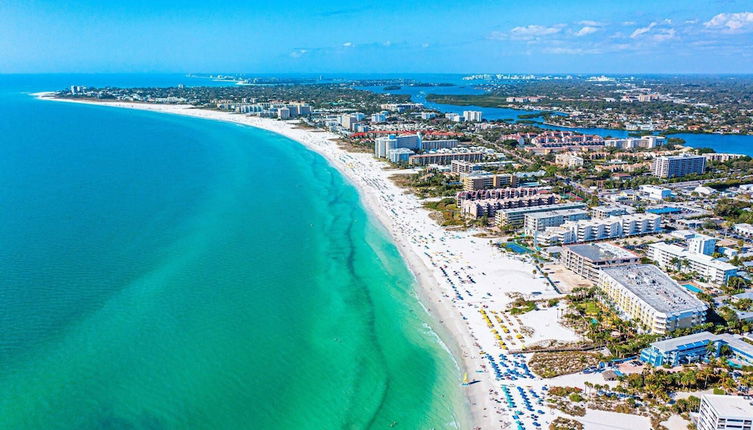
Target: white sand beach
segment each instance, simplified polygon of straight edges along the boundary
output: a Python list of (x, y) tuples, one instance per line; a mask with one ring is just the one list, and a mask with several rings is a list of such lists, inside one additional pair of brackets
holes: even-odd
[[(452, 232), (444, 229), (434, 222), (415, 196), (397, 187), (388, 177), (396, 172), (385, 169), (386, 165), (367, 154), (346, 152), (333, 141), (337, 136), (330, 133), (297, 127), (296, 121), (283, 121), (194, 108), (190, 106), (117, 102), (103, 102), (62, 100), (68, 102), (89, 103), (121, 108), (137, 109), (238, 123), (271, 131), (295, 140), (323, 156), (359, 189), (364, 204), (388, 231), (418, 281), (417, 296), (435, 321), (434, 328), (442, 340), (459, 360), (459, 367), (479, 382), (461, 388), (466, 391), (473, 428), (485, 429), (513, 427), (512, 408), (501, 394), (502, 385), (521, 390), (540, 389), (544, 382), (531, 376), (502, 381), (495, 377), (489, 358), (506, 360), (516, 368), (515, 360), (524, 363), (526, 357), (512, 355), (508, 352), (545, 339), (576, 340), (577, 335), (559, 324), (556, 310), (535, 311), (518, 318), (502, 312), (511, 300), (510, 293), (537, 294), (538, 298), (558, 297), (557, 292), (539, 275), (533, 273), (534, 266), (521, 258), (501, 251), (486, 239), (474, 237), (474, 232)], [(538, 401), (537, 418), (520, 418), (525, 423), (537, 420), (544, 428), (555, 415)], [(460, 386), (461, 373), (457, 377)]]

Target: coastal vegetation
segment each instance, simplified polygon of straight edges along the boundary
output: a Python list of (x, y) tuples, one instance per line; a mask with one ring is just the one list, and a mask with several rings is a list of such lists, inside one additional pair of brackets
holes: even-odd
[(601, 361), (602, 357), (600, 354), (594, 352), (572, 351), (566, 351), (564, 352), (540, 352), (534, 353), (529, 362), (529, 365), (536, 374), (546, 378), (551, 378), (562, 375), (577, 373), (589, 367), (595, 366)]
[(438, 215), (435, 220), (442, 226), (462, 226), (466, 224), (461, 214), (456, 201), (454, 198), (444, 198), (440, 200), (422, 202), (424, 207), (435, 212), (434, 213)]

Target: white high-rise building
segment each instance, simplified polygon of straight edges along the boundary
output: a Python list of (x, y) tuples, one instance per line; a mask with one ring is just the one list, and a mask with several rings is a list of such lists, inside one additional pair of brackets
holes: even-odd
[(653, 163), (653, 174), (658, 177), (665, 178), (681, 177), (691, 174), (703, 174), (706, 166), (706, 158), (702, 155), (696, 155), (685, 154), (676, 156), (665, 156), (657, 157)]
[(467, 121), (471, 121), (480, 122), (482, 118), (482, 112), (480, 111), (464, 111), (463, 114), (463, 118)]
[(290, 117), (290, 109), (286, 107), (280, 107), (282, 108), (278, 108), (277, 113), (278, 118), (283, 120), (291, 118)]
[(716, 239), (705, 235), (697, 234), (688, 239), (688, 252), (696, 254), (708, 255), (712, 255), (716, 248)]
[(753, 407), (750, 401), (740, 396), (721, 395), (703, 394), (701, 398), (700, 408), (696, 420), (697, 430), (719, 430), (717, 429), (753, 430)]
[(416, 151), (422, 149), (422, 142), (420, 134), (410, 135), (401, 136), (391, 135), (384, 137), (375, 138), (375, 144), (374, 153), (377, 158), (387, 158), (390, 151), (399, 148), (404, 148)]

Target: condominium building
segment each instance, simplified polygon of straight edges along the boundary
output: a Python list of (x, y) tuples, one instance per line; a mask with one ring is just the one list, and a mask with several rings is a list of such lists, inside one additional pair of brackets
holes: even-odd
[(562, 209), (558, 210), (542, 212), (535, 212), (524, 215), (524, 232), (528, 235), (534, 235), (538, 232), (544, 231), (546, 228), (559, 226), (568, 221), (576, 221), (588, 218), (588, 211), (581, 209)]
[(461, 203), (461, 211), (464, 215), (476, 218), (480, 218), (485, 216), (490, 217), (494, 217), (496, 212), (501, 209), (519, 208), (523, 207), (527, 208), (536, 206), (551, 205), (556, 201), (556, 197), (552, 194), (536, 194), (536, 195), (503, 199), (473, 200), (466, 200)]
[(687, 250), (691, 253), (696, 254), (707, 255), (711, 255), (715, 252), (717, 239), (712, 237), (700, 234), (695, 234), (687, 240), (688, 246)]
[(712, 162), (712, 161), (717, 162), (725, 162), (736, 159), (741, 158), (746, 156), (745, 154), (723, 153), (707, 153), (703, 155), (707, 161)]
[(518, 134), (517, 136), (526, 137), (529, 139), (531, 144), (537, 148), (548, 148), (554, 150), (564, 150), (570, 148), (574, 150), (581, 149), (588, 147), (593, 147), (602, 146), (604, 143), (603, 137), (596, 135), (589, 135), (577, 133), (570, 131), (555, 131), (553, 130), (534, 135), (528, 134), (522, 135)]
[(403, 136), (392, 135), (376, 138), (375, 141), (374, 153), (377, 158), (387, 158), (389, 150), (400, 148), (405, 148), (416, 151), (422, 149), (422, 143), (420, 135), (416, 134), (417, 135), (401, 135)]
[(555, 155), (555, 161), (556, 165), (567, 168), (573, 168), (582, 167), (584, 164), (584, 158), (570, 152), (565, 152)]
[(464, 117), (456, 113), (448, 112), (449, 113), (445, 113), (445, 118), (453, 122), (462, 122), (464, 119)]
[(277, 109), (277, 115), (279, 119), (281, 119), (285, 120), (290, 118), (291, 117), (291, 113), (289, 108), (285, 107), (282, 107)]
[(697, 430), (716, 430), (720, 429), (733, 430), (749, 430), (753, 429), (753, 406), (750, 401), (740, 396), (702, 394), (700, 406), (696, 421)]
[(576, 243), (657, 233), (661, 231), (661, 216), (654, 214), (644, 213), (646, 214), (633, 214), (607, 218), (573, 221), (568, 221), (557, 227), (549, 227), (537, 237), (538, 241), (545, 246)]
[(530, 196), (537, 194), (550, 193), (551, 189), (548, 187), (510, 187), (506, 188), (489, 189), (470, 191), (464, 191), (456, 193), (456, 198), (459, 205), (465, 200), (505, 199)]
[(597, 219), (602, 219), (615, 216), (627, 215), (628, 214), (627, 210), (621, 207), (611, 206), (597, 206), (591, 208), (591, 214), (592, 218)]
[(415, 153), (407, 148), (396, 148), (388, 150), (387, 158), (392, 162), (398, 164), (404, 164), (409, 162), (409, 157)]
[(459, 141), (455, 139), (445, 139), (441, 140), (422, 140), (422, 149), (426, 151), (441, 149), (445, 149), (454, 148), (458, 146)]
[(662, 156), (658, 157), (654, 160), (652, 169), (654, 176), (665, 178), (681, 177), (691, 174), (703, 174), (706, 166), (706, 158), (702, 155), (696, 155), (685, 154), (674, 156)]
[(465, 121), (472, 121), (479, 122), (483, 119), (482, 118), (483, 113), (480, 111), (464, 111), (463, 113), (463, 117)]
[(627, 317), (637, 322), (650, 332), (663, 334), (677, 329), (695, 326), (706, 322), (707, 305), (698, 299), (657, 267), (653, 265), (637, 264), (623, 266), (609, 267), (601, 269), (598, 285), (618, 310)]
[(488, 174), (478, 173), (480, 174), (475, 174), (464, 176), (461, 179), (464, 191), (474, 191), (494, 188), (511, 187), (515, 187), (518, 182), (517, 176), (510, 174)]
[(421, 165), (438, 164), (445, 165), (450, 163), (455, 160), (471, 161), (472, 162), (481, 161), (487, 154), (483, 152), (437, 152), (433, 153), (427, 153), (410, 156), (409, 163), (413, 165)]
[(563, 203), (539, 206), (535, 207), (522, 207), (497, 210), (495, 213), (495, 224), (499, 226), (506, 226), (519, 227), (524, 224), (525, 215), (533, 213), (545, 212), (549, 212), (557, 210), (576, 209), (583, 209), (587, 206), (581, 203), (577, 203), (567, 202), (568, 203)]
[(637, 138), (611, 139), (605, 140), (605, 146), (609, 147), (613, 147), (621, 149), (648, 148), (653, 148), (665, 145), (666, 143), (666, 138), (662, 136), (643, 136), (645, 137)]
[(451, 172), (455, 173), (468, 174), (481, 170), (481, 165), (475, 163), (459, 160), (454, 160), (450, 163), (451, 165)]
[(593, 282), (599, 282), (600, 270), (609, 267), (620, 266), (639, 263), (641, 258), (637, 255), (625, 249), (609, 243), (592, 243), (590, 244), (584, 244), (563, 246), (560, 256), (560, 263), (573, 272)]
[(733, 225), (733, 231), (737, 234), (743, 237), (748, 238), (753, 238), (753, 225), (746, 223), (741, 223)]
[(736, 275), (737, 271), (737, 267), (731, 264), (712, 257), (708, 255), (691, 252), (679, 246), (668, 244), (664, 242), (660, 242), (648, 245), (647, 254), (648, 258), (656, 262), (658, 266), (664, 269), (669, 268), (691, 272), (695, 272), (701, 277), (712, 283), (721, 284), (725, 284), (729, 278)]

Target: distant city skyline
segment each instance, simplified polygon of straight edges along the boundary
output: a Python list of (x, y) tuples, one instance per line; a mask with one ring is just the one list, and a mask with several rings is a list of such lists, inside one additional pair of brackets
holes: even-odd
[(584, 1), (562, 3), (539, 1), (517, 2), (498, 1), (458, 2), (438, 1), (402, 2), (387, 0), (374, 4), (349, 4), (327, 0), (305, 4), (301, 2), (254, 2), (250, 4), (210, 1), (130, 1), (125, 4), (105, 3), (83, 0), (69, 2), (5, 0), (0, 5), (0, 73), (193, 72), (258, 73), (580, 73), (753, 73), (753, 3), (740, 1), (644, 1), (622, 2)]

